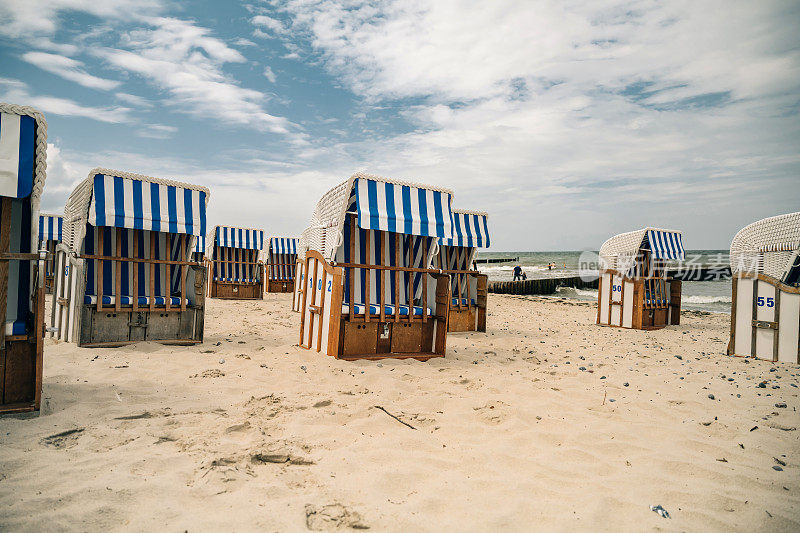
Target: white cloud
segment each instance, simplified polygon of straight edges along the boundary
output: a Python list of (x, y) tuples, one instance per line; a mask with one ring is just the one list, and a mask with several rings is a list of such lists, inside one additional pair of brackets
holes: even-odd
[(281, 35), (285, 35), (288, 31), (281, 21), (265, 15), (257, 15), (251, 19), (251, 24), (257, 27), (253, 34), (258, 37), (272, 37)]
[[(294, 34), (303, 33), (328, 70), (375, 110), (387, 104), (398, 108), (411, 125), (410, 133), (367, 136), (368, 140), (328, 148), (327, 153), (349, 154), (351, 163), (379, 173), (447, 185), (456, 189), (456, 205), (493, 211), (500, 249), (519, 246), (559, 248), (598, 245), (610, 232), (655, 224), (689, 224), (699, 234), (699, 246), (726, 244), (727, 235), (751, 219), (797, 208), (800, 191), (791, 185), (800, 169), (796, 148), (800, 135), (796, 104), (800, 88), (800, 55), (790, 5), (739, 1), (630, 3), (609, 0), (587, 3), (552, 1), (541, 2), (379, 1), (290, 0), (284, 4)], [(378, 125), (367, 104), (365, 126)], [(556, 220), (560, 231), (529, 231), (552, 226)]]
[(49, 40), (42, 41), (42, 36), (52, 36), (58, 28), (60, 17), (66, 12), (74, 11), (86, 13), (102, 19), (123, 20), (127, 21), (134, 20), (145, 14), (155, 14), (162, 10), (161, 0), (5, 0), (0, 3), (0, 34), (12, 38), (25, 40), (38, 48), (54, 50), (63, 53), (69, 53), (70, 45), (57, 44)]
[(271, 83), (275, 83), (276, 81), (276, 76), (272, 69), (268, 66), (266, 66), (264, 70), (264, 75)]
[(222, 41), (209, 35), (211, 31), (192, 22), (171, 18), (152, 18), (147, 20), (149, 28), (130, 31), (122, 36), (122, 46), (118, 48), (102, 48), (93, 52), (115, 67), (125, 71), (138, 74), (169, 93), (170, 97), (164, 101), (193, 116), (204, 119), (212, 118), (222, 123), (245, 126), (259, 130), (293, 136), (298, 135), (291, 131), (297, 128), (285, 118), (267, 113), (263, 106), (267, 97), (258, 91), (240, 86), (235, 80), (224, 73), (223, 68), (226, 63), (244, 63), (245, 59), (240, 52), (230, 47)]
[(130, 114), (131, 109), (126, 107), (98, 107), (86, 106), (69, 99), (43, 95), (35, 95), (30, 92), (27, 84), (18, 80), (0, 78), (0, 100), (34, 106), (46, 114), (50, 113), (63, 116), (82, 117), (106, 123), (128, 123), (132, 121)]
[(140, 96), (127, 93), (116, 93), (115, 97), (119, 100), (130, 105), (135, 106), (141, 109), (151, 108), (153, 104), (148, 100)]
[(23, 60), (35, 65), (44, 70), (81, 85), (85, 87), (102, 90), (110, 90), (116, 88), (121, 82), (97, 77), (87, 73), (82, 62), (60, 55), (42, 52), (28, 52), (22, 55)]
[(137, 131), (137, 135), (144, 138), (161, 139), (166, 139), (171, 138), (174, 134), (178, 132), (178, 128), (171, 126), (160, 124), (145, 124), (143, 128)]

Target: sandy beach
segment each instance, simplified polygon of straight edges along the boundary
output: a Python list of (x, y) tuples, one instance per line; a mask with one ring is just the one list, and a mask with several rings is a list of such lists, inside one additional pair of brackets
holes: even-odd
[[(377, 531), (597, 530), (616, 531), (797, 531), (800, 527), (800, 423), (797, 367), (723, 356), (729, 333), (729, 315), (684, 312), (681, 325), (650, 333), (594, 326), (595, 304), (576, 301), (490, 295), (488, 333), (449, 334), (447, 357), (428, 361), (345, 362), (297, 348), (299, 316), (290, 311), (289, 295), (267, 295), (263, 302), (208, 301), (204, 344), (185, 348), (144, 343), (117, 349), (86, 349), (47, 341), (41, 414), (0, 417), (0, 530), (29, 531), (54, 530), (285, 531), (365, 529)], [(663, 518), (649, 508), (661, 504), (672, 518)]]

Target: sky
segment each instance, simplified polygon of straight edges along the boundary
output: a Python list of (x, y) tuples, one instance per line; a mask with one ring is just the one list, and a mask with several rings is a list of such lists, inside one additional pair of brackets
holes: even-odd
[(48, 121), (48, 175), (41, 206), (44, 212), (62, 212), (67, 196), (92, 168), (103, 167), (206, 185), (211, 191), (208, 223), (262, 228), (271, 235), (300, 235), (322, 193), (357, 171), (452, 188), (455, 207), (488, 211), (493, 251), (597, 249), (611, 235), (648, 226), (682, 230), (687, 249), (726, 249), (737, 230), (758, 219), (800, 209), (800, 1), (675, 1), (467, 0), (416, 1), (302, 0), (247, 2), (139, 0), (0, 0), (0, 100), (39, 107)]

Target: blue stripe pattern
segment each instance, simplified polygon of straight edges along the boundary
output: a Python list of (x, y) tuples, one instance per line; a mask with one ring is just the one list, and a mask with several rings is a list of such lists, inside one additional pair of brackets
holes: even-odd
[[(415, 268), (426, 268), (432, 238), (412, 235), (405, 235), (387, 231), (385, 249), (381, 245), (381, 231), (367, 230), (356, 227), (355, 233), (351, 234), (349, 224), (345, 224), (343, 244), (337, 250), (337, 262), (345, 263), (376, 264), (386, 264), (392, 266), (407, 266)], [(411, 275), (413, 298), (420, 299), (422, 295), (422, 273), (401, 272), (399, 276), (399, 302), (395, 301), (396, 277), (394, 272), (387, 272), (385, 276), (385, 286), (381, 288), (381, 276), (373, 271), (370, 276), (370, 303), (374, 304), (378, 303), (378, 296), (382, 291), (384, 296), (381, 300), (385, 305), (408, 304), (408, 286)], [(349, 303), (354, 300), (356, 304), (364, 304), (366, 299), (366, 269), (345, 267), (343, 274), (343, 303)], [(397, 239), (400, 239), (400, 265), (397, 264), (395, 248)], [(370, 239), (370, 258), (366, 254), (366, 240)], [(356, 240), (353, 244), (355, 258), (350, 255), (351, 240)], [(350, 291), (350, 280), (353, 276), (353, 295)], [(428, 299), (433, 301), (433, 296)]]
[(139, 229), (200, 236), (206, 233), (205, 221), (206, 201), (206, 192), (172, 185), (168, 185), (109, 175), (97, 174), (93, 178), (93, 189), (88, 222), (93, 225), (135, 229)]
[(363, 229), (381, 230), (416, 235), (443, 238), (450, 238), (452, 222), (451, 202), (452, 198), (450, 193), (374, 180), (358, 176), (355, 181), (350, 203), (354, 203), (358, 216), (358, 226)]
[(217, 226), (214, 237), (214, 245), (218, 246), (244, 249), (263, 250), (264, 234), (263, 230), (248, 229), (222, 226)]
[(682, 242), (682, 234), (679, 232), (656, 230), (648, 230), (647, 237), (654, 258), (666, 260), (685, 260), (685, 252)]
[[(153, 294), (157, 297), (179, 294), (181, 266), (160, 264), (155, 266), (141, 263), (120, 262), (120, 288), (123, 298), (133, 296), (133, 275), (137, 276), (137, 297), (150, 297), (150, 269), (154, 268)], [(84, 244), (84, 254), (89, 255), (97, 255), (114, 256), (116, 252), (116, 234), (120, 232), (120, 245), (119, 256), (124, 257), (133, 257), (133, 229), (104, 227), (102, 239), (100, 243), (98, 228), (87, 223)], [(182, 254), (179, 236), (163, 232), (139, 231), (136, 258), (150, 258), (150, 241), (154, 239), (154, 258), (160, 260), (181, 260)], [(115, 291), (116, 267), (113, 261), (105, 259), (102, 263), (103, 275), (103, 296), (116, 296)], [(92, 296), (97, 294), (96, 282), (98, 260), (86, 259), (86, 282), (85, 295)], [(189, 237), (184, 238), (187, 258), (189, 257)], [(166, 243), (169, 238), (170, 244), (168, 252)]]
[(3, 166), (3, 171), (0, 175), (0, 194), (13, 198), (25, 198), (31, 195), (34, 177), (36, 135), (36, 124), (34, 118), (26, 115), (18, 115), (10, 113), (0, 113), (0, 145), (10, 157)]
[(439, 239), (440, 245), (469, 247), (488, 248), (490, 245), (490, 240), (488, 228), (487, 216), (482, 214), (474, 214), (453, 210), (453, 229), (452, 236), (448, 238)]
[(294, 238), (282, 238), (272, 237), (270, 240), (270, 248), (273, 253), (282, 254), (297, 254), (297, 247), (298, 239)]
[(55, 240), (61, 243), (63, 232), (63, 217), (55, 215), (40, 215), (39, 220), (39, 241)]

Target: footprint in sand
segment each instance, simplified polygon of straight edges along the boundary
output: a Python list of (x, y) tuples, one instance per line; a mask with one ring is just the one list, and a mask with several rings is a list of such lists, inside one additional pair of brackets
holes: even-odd
[(210, 369), (205, 371), (200, 374), (196, 374), (189, 377), (191, 378), (196, 378), (200, 377), (205, 378), (215, 378), (224, 377), (225, 373), (217, 369)]
[(75, 428), (45, 437), (40, 440), (41, 444), (45, 446), (61, 449), (66, 449), (76, 445), (78, 440), (86, 428)]
[(316, 531), (327, 531), (341, 529), (369, 529), (369, 526), (364, 523), (359, 513), (352, 511), (340, 504), (336, 503), (320, 506), (309, 504), (305, 505), (306, 521), (306, 525), (309, 530)]

